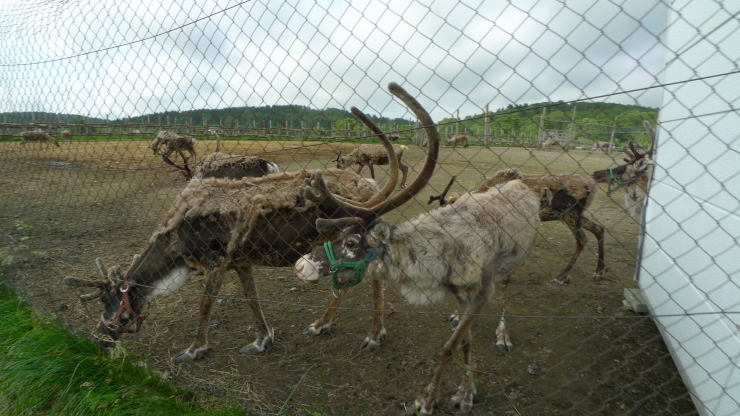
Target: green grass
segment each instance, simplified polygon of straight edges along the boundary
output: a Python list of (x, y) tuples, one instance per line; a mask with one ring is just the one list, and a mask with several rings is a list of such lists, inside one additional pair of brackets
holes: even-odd
[(0, 280), (0, 414), (4, 415), (85, 416), (173, 415), (184, 416), (226, 416), (245, 415), (235, 404), (232, 408), (206, 409), (196, 406), (194, 395), (162, 381), (160, 376), (130, 363), (112, 359), (102, 354), (90, 340), (76, 337), (55, 321), (38, 316), (29, 305), (18, 299), (10, 288)]

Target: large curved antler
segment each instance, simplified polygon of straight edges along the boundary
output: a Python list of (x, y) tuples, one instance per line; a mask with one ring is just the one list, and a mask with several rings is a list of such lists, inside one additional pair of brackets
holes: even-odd
[(391, 166), (391, 177), (379, 194), (364, 203), (358, 203), (331, 193), (324, 182), (322, 172), (317, 170), (306, 182), (310, 187), (303, 187), (300, 192), (304, 197), (317, 203), (332, 205), (342, 209), (349, 216), (354, 216), (369, 220), (380, 216), (400, 206), (412, 198), (426, 186), (434, 171), (439, 151), (440, 140), (435, 124), (427, 112), (415, 98), (399, 85), (395, 83), (389, 83), (389, 91), (404, 102), (422, 123), (428, 141), (430, 146), (425, 163), (418, 177), (407, 187), (393, 196), (389, 197), (398, 180), (398, 169), (399, 163), (391, 144), (384, 133), (368, 118), (354, 107), (352, 112), (359, 118), (378, 136), (388, 152)]
[(85, 279), (74, 277), (64, 277), (63, 282), (69, 286), (84, 287), (94, 287), (98, 289), (96, 291), (79, 297), (82, 302), (84, 302), (101, 297), (111, 282), (108, 277), (108, 272), (102, 258), (96, 258), (95, 262), (99, 270), (102, 280), (97, 280)]

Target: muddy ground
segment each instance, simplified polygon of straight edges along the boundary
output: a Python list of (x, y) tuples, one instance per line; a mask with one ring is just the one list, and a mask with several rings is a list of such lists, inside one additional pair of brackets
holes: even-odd
[[(264, 311), (275, 332), (276, 346), (267, 354), (246, 357), (236, 352), (255, 338), (254, 322), (234, 278), (226, 278), (211, 324), (207, 359), (175, 366), (170, 357), (188, 346), (196, 330), (197, 307), (203, 287), (203, 276), (196, 276), (174, 294), (155, 299), (145, 309), (150, 314), (140, 333), (125, 336), (121, 346), (125, 359), (141, 362), (180, 386), (195, 392), (204, 406), (233, 401), (256, 414), (329, 414), (377, 415), (400, 414), (431, 376), (439, 351), (452, 332), (445, 318), (454, 308), (452, 300), (421, 308), (410, 307), (392, 287), (387, 287), (385, 321), (389, 339), (372, 354), (357, 348), (372, 324), (370, 284), (359, 285), (346, 302), (329, 334), (314, 337), (301, 334), (304, 328), (320, 316), (332, 295), (328, 281), (311, 287), (300, 283), (289, 269), (259, 267), (255, 273)], [(572, 284), (557, 287), (550, 283), (571, 256), (575, 241), (563, 223), (543, 223), (537, 246), (525, 269), (514, 276), (508, 288), (507, 321), (516, 350), (506, 355), (495, 348), (495, 330), (499, 320), (496, 296), (474, 326), (474, 372), (478, 393), (473, 414), (534, 415), (685, 415), (696, 411), (653, 321), (621, 309), (624, 287), (637, 287), (633, 279), (638, 226), (621, 208), (621, 193), (607, 197), (603, 188), (589, 215), (607, 228), (606, 244), (608, 271), (603, 281), (590, 280), (596, 265), (596, 245), (593, 236), (571, 275)], [(142, 248), (185, 182), (178, 172), (162, 163), (142, 141), (65, 142), (60, 149), (37, 144), (0, 143), (0, 270), (36, 307), (85, 335), (90, 335), (101, 311), (96, 301), (83, 304), (76, 297), (85, 292), (62, 285), (63, 276), (96, 276), (95, 257), (103, 257), (108, 265), (126, 265)], [(468, 189), (503, 167), (518, 167), (524, 172), (582, 173), (617, 165), (621, 155), (500, 148), (473, 147), (441, 150), (440, 166), (428, 188), (402, 208), (386, 217), (396, 223), (428, 210), (427, 197), (442, 190), (453, 174), (459, 179), (453, 190)], [(331, 166), (338, 145), (294, 142), (240, 142), (225, 142), (227, 154), (259, 154), (278, 163), (283, 171)], [(442, 400), (453, 394), (464, 370), (458, 355), (448, 369), (442, 385)], [(411, 145), (402, 159), (411, 166), (410, 181), (423, 163), (424, 149)], [(198, 142), (199, 158), (215, 149), (213, 142)], [(376, 168), (377, 179), (383, 183), (387, 168)]]

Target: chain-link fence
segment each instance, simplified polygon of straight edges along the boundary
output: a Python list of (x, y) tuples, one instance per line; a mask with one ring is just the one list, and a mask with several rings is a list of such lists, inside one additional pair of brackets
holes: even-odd
[[(553, 414), (632, 415), (731, 414), (738, 406), (737, 279), (737, 183), (736, 72), (737, 6), (717, 1), (686, 2), (644, 1), (570, 2), (539, 0), (458, 2), (174, 2), (6, 2), (0, 6), (0, 272), (37, 307), (121, 357), (144, 363), (169, 381), (196, 393), (206, 406), (235, 401), (251, 414), (395, 414), (412, 410), (440, 364), (448, 364), (436, 392), (442, 405), (455, 395), (472, 396), (474, 414), (549, 415)], [(327, 240), (316, 228), (316, 219), (370, 215), (357, 206), (393, 180), (388, 152), (365, 124), (349, 111), (355, 105), (391, 138), (405, 184), (394, 189), (413, 198), (383, 215), (397, 233), (385, 249), (364, 260), (373, 281), (342, 289), (343, 279), (324, 276), (311, 286), (296, 278), (293, 263)], [(477, 186), (508, 167), (518, 169), (539, 208), (536, 244), (527, 259), (478, 311), (468, 301), (485, 289), (490, 269), (471, 253), (480, 248), (494, 259), (510, 255), (498, 246), (511, 236), (485, 222), (467, 222), (468, 232), (451, 227), (479, 195), (494, 191)], [(316, 199), (298, 189), (317, 170), (322, 168), (329, 191), (350, 200)], [(430, 114), (433, 123), (388, 90), (389, 82), (397, 82)], [(671, 212), (683, 200), (667, 190), (691, 197), (697, 208), (683, 218)], [(425, 178), (425, 165), (435, 153), (432, 129), (441, 138), (435, 173)], [(523, 200), (499, 202), (506, 212), (527, 211)], [(716, 182), (709, 194), (696, 193), (705, 174)], [(436, 228), (418, 217), (432, 210), (442, 214)], [(688, 144), (681, 139), (695, 123), (704, 130)], [(442, 348), (449, 338), (460, 346), (448, 361)], [(679, 266), (686, 280), (676, 280), (662, 262)], [(417, 301), (448, 293), (432, 304), (408, 304), (415, 292)], [(466, 338), (467, 320), (456, 299), (476, 318)], [(378, 248), (382, 239), (374, 234), (358, 243)], [(680, 302), (685, 291), (699, 294), (700, 303)], [(698, 366), (715, 390), (691, 376)], [(390, 256), (416, 267), (387, 266)], [(659, 190), (643, 210), (649, 185)], [(688, 321), (694, 326), (690, 335), (676, 333)], [(500, 325), (504, 299), (507, 335)], [(694, 264), (692, 251), (710, 258)], [(452, 240), (455, 252), (438, 248)], [(716, 280), (692, 280), (710, 272)]]

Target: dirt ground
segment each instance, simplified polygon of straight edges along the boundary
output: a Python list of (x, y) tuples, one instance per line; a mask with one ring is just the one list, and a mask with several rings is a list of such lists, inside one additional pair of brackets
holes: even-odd
[[(310, 287), (295, 279), (291, 269), (258, 267), (256, 273), (263, 309), (275, 333), (275, 346), (267, 355), (243, 356), (236, 352), (255, 338), (254, 320), (234, 279), (228, 277), (217, 302), (210, 330), (207, 359), (175, 366), (170, 357), (188, 346), (194, 336), (203, 278), (197, 275), (176, 293), (153, 300), (144, 310), (150, 314), (140, 333), (124, 336), (121, 352), (127, 360), (139, 361), (178, 385), (196, 393), (205, 406), (225, 401), (235, 402), (256, 414), (399, 415), (429, 380), (441, 348), (452, 332), (446, 318), (455, 307), (451, 300), (421, 308), (410, 307), (391, 286), (386, 288), (385, 324), (390, 338), (372, 354), (357, 348), (372, 324), (370, 284), (359, 285), (342, 308), (330, 333), (316, 337), (301, 334), (304, 328), (320, 316), (332, 295), (328, 281)], [(694, 406), (652, 319), (621, 310), (624, 287), (636, 287), (633, 277), (639, 226), (621, 209), (621, 192), (608, 197), (603, 190), (588, 215), (606, 227), (607, 274), (602, 282), (590, 280), (596, 265), (596, 246), (593, 235), (571, 275), (572, 284), (557, 287), (550, 283), (570, 258), (576, 243), (564, 223), (543, 223), (537, 246), (525, 269), (514, 276), (508, 288), (507, 320), (515, 351), (504, 355), (495, 346), (495, 330), (499, 320), (496, 295), (473, 327), (474, 374), (478, 393), (473, 414), (530, 415), (683, 415), (695, 413)], [(0, 143), (0, 270), (37, 307), (85, 336), (91, 333), (102, 310), (96, 301), (82, 304), (77, 296), (85, 292), (62, 285), (63, 276), (96, 276), (95, 257), (102, 257), (108, 265), (128, 265), (133, 254), (139, 253), (185, 183), (181, 175), (152, 154), (146, 141), (63, 143), (61, 149), (37, 144)], [(427, 197), (443, 189), (453, 174), (459, 179), (453, 190), (468, 189), (501, 168), (518, 167), (525, 173), (588, 173), (618, 164), (622, 156), (591, 153), (472, 147), (441, 150), (440, 165), (428, 189), (386, 219), (398, 223), (428, 210)], [(277, 163), (283, 171), (332, 166), (338, 145), (294, 142), (239, 142), (225, 142), (223, 152), (235, 154), (258, 154)], [(442, 384), (442, 403), (453, 394), (465, 371), (458, 354), (446, 373)], [(411, 145), (402, 160), (411, 166), (409, 182), (414, 179), (424, 159), (424, 149)], [(198, 142), (199, 158), (215, 149), (213, 142)], [(384, 183), (387, 167), (376, 168), (377, 181)], [(343, 154), (352, 146), (343, 144)]]

